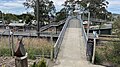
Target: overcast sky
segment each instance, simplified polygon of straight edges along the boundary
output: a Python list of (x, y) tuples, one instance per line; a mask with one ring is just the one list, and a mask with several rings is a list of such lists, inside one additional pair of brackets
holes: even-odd
[[(9, 13), (20, 14), (33, 11), (32, 9), (27, 9), (27, 11), (23, 4), (25, 1), (26, 0), (0, 0), (0, 10), (5, 13)], [(109, 3), (107, 10), (113, 13), (117, 13), (120, 14), (120, 0), (107, 0)], [(63, 4), (65, 0), (53, 0), (57, 10), (60, 10), (62, 8), (61, 4)]]

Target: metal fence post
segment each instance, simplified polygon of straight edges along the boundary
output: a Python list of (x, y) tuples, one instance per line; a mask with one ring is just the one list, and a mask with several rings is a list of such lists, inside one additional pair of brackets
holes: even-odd
[(94, 45), (93, 50), (92, 63), (94, 64), (95, 57), (96, 45), (96, 38), (98, 38), (97, 32), (95, 31), (93, 31), (94, 37)]
[(96, 48), (95, 50), (96, 44), (96, 38), (94, 38), (94, 44), (93, 51), (92, 62), (94, 65), (95, 56), (95, 52)]

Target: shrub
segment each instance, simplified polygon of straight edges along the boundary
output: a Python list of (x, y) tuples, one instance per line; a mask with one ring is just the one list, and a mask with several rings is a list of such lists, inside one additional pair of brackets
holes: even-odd
[(46, 64), (45, 60), (44, 59), (40, 60), (38, 63), (34, 63), (32, 66), (33, 67), (47, 67)]
[(11, 52), (9, 48), (3, 48), (5, 47), (1, 48), (0, 49), (0, 56), (11, 56)]
[(104, 58), (102, 58), (104, 57), (96, 52), (95, 57), (95, 64), (101, 64), (102, 63)]
[(44, 59), (43, 59), (38, 63), (38, 67), (46, 67), (46, 63)]

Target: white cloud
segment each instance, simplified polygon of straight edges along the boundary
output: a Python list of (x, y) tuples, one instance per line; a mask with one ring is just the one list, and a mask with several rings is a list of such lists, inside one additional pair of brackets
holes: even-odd
[(10, 3), (4, 3), (3, 6), (8, 7), (15, 8), (19, 7), (23, 7), (23, 4), (15, 2), (10, 2), (12, 3), (8, 2)]
[[(1, 10), (5, 13), (9, 12), (10, 13), (19, 14), (33, 11), (33, 9), (28, 9), (27, 11), (23, 4), (26, 0), (0, 0), (0, 10)], [(109, 2), (108, 9), (110, 11), (114, 12), (115, 11), (120, 11), (120, 9), (117, 8), (120, 8), (120, 0), (106, 0)], [(57, 11), (58, 11), (62, 8), (63, 8), (62, 4), (64, 4), (65, 0), (52, 0), (54, 3)], [(114, 9), (114, 10), (111, 9), (115, 8)], [(119, 13), (120, 13), (120, 12), (119, 12)]]
[(110, 5), (120, 5), (120, 1), (110, 1)]
[(109, 2), (109, 6), (118, 5), (120, 5), (120, 0), (106, 0)]
[(62, 8), (63, 8), (62, 4), (64, 4), (65, 0), (51, 0), (53, 1), (57, 11), (58, 11)]
[(120, 14), (120, 0), (107, 0), (109, 3), (107, 10), (113, 13), (117, 13)]
[[(23, 4), (26, 0), (1, 0), (3, 1), (0, 0), (0, 10), (1, 10), (5, 13), (10, 12), (8, 13), (13, 13), (18, 14), (34, 11), (32, 9), (28, 9), (27, 11)], [(62, 4), (63, 4), (65, 0), (52, 0), (54, 3), (57, 11), (58, 11), (62, 8)]]
[(26, 0), (3, 0), (1, 1), (0, 2), (0, 10), (4, 12), (5, 13), (9, 12), (10, 13), (19, 14), (23, 12), (24, 10), (25, 12), (25, 8), (23, 4), (25, 1)]
[(66, 0), (52, 0), (56, 6), (61, 6), (64, 2)]

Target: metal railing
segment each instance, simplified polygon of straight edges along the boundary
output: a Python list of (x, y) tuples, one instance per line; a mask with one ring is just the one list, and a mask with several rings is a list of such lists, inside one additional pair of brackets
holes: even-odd
[[(36, 32), (14, 32), (14, 36), (19, 36), (32, 37), (37, 37), (37, 36)], [(51, 32), (41, 32), (40, 35), (41, 36), (47, 37), (51, 37)], [(9, 36), (9, 32), (7, 31), (2, 31), (4, 32), (0, 32), (0, 36)], [(57, 36), (61, 33), (57, 32), (59, 33), (54, 33), (53, 36), (55, 37), (59, 37)]]
[(66, 22), (64, 21), (66, 20), (62, 20), (62, 21), (57, 22), (59, 23), (55, 22), (54, 22), (40, 28), (40, 30), (41, 32), (55, 25), (59, 25), (58, 26)]
[(81, 15), (76, 17), (79, 19), (81, 26), (82, 30), (82, 34), (84, 38), (85, 45), (87, 46), (88, 37), (86, 31), (85, 33), (85, 29), (83, 25), (83, 20), (81, 19)]
[(54, 46), (54, 51), (53, 49), (54, 53), (53, 51), (54, 57), (54, 59), (56, 59), (58, 55), (60, 47), (62, 43), (64, 36), (65, 33), (69, 22), (71, 18), (72, 17), (68, 17), (65, 24), (64, 25), (61, 32), (60, 33), (56, 42)]

